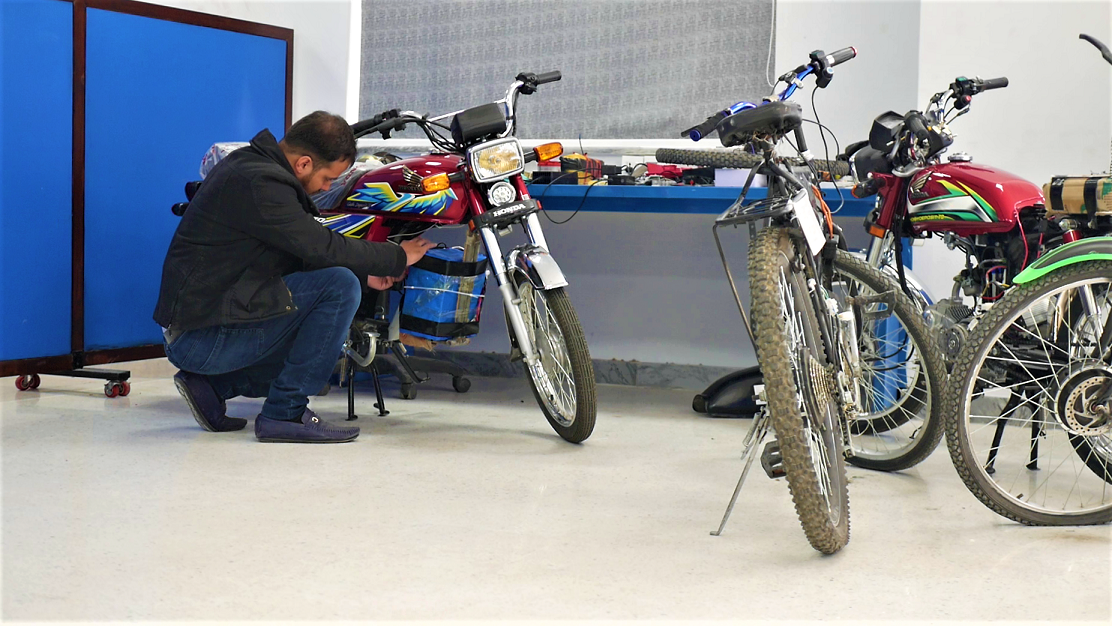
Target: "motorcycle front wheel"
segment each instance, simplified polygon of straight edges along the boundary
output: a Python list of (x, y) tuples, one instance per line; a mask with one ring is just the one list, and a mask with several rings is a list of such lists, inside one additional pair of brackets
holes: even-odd
[[(1063, 268), (1032, 282), (1011, 288), (974, 327), (955, 364), (945, 396), (948, 446), (953, 463), (966, 486), (986, 507), (1007, 518), (1029, 525), (1088, 525), (1112, 522), (1112, 417), (1100, 405), (1104, 390), (1112, 381), (1112, 369), (1106, 349), (1097, 348), (1106, 343), (1112, 306), (1112, 262), (1092, 261)], [(1082, 303), (1085, 287), (1093, 297), (1097, 315), (1086, 316)]]
[[(832, 294), (842, 305), (843, 310), (853, 310), (856, 319), (859, 360), (862, 375), (857, 382), (863, 406), (848, 421), (851, 451), (849, 462), (863, 468), (884, 471), (896, 471), (910, 468), (928, 457), (940, 442), (944, 429), (941, 402), (935, 398), (947, 376), (946, 366), (937, 342), (931, 338), (920, 309), (902, 290), (896, 280), (844, 251), (838, 251), (834, 264)], [(886, 302), (867, 302), (850, 305), (852, 298), (870, 298), (885, 293)]]
[(525, 367), (532, 391), (547, 421), (559, 436), (572, 443), (579, 443), (591, 436), (595, 424), (597, 408), (597, 395), (594, 371), (585, 336), (574, 308), (564, 288), (537, 290), (527, 278), (519, 275), (515, 277), (519, 301), (518, 307), (525, 323), (528, 341), (538, 358), (535, 365)]
[(849, 500), (837, 392), (828, 366), (818, 320), (808, 289), (808, 278), (800, 269), (795, 243), (785, 228), (771, 226), (759, 232), (750, 244), (748, 263), (752, 309), (761, 313), (753, 316), (753, 330), (765, 385), (767, 408), (779, 443), (783, 466), (798, 516), (810, 545), (821, 552), (830, 555), (845, 546), (849, 539)]

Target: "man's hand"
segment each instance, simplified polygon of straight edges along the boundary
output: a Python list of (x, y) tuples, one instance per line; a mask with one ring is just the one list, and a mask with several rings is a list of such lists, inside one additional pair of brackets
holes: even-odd
[(419, 236), (406, 241), (400, 244), (407, 256), (407, 266), (411, 266), (423, 257), (428, 250), (436, 246), (437, 244)]
[(386, 277), (368, 276), (367, 281), (368, 287), (380, 291), (385, 291), (391, 288), (399, 279), (394, 277)]

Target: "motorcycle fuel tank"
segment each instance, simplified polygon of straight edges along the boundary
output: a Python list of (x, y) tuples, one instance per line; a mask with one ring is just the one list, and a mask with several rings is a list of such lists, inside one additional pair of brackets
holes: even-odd
[(442, 154), (433, 154), (400, 160), (370, 171), (359, 178), (346, 193), (345, 199), (338, 210), (343, 212), (376, 215), (402, 220), (412, 220), (448, 224), (460, 223), (466, 212), (468, 192), (463, 181), (453, 182), (448, 189), (429, 193), (423, 191), (420, 181), (425, 177), (442, 173), (451, 174), (459, 171), (462, 158), (456, 155)]
[(926, 167), (913, 175), (907, 190), (908, 216), (913, 232), (947, 231), (962, 235), (1007, 232), (1016, 226), (1020, 208), (1044, 204), (1041, 189), (1030, 182), (997, 168), (966, 162), (951, 162)]

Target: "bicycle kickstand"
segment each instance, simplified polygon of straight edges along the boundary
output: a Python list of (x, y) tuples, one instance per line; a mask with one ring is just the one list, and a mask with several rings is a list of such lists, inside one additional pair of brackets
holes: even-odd
[(763, 406), (755, 417), (751, 428), (745, 440), (741, 458), (745, 461), (743, 469), (718, 529), (709, 533), (713, 536), (721, 535), (734, 507), (741, 489), (755, 459), (761, 443), (765, 440), (769, 432), (771, 423), (766, 410)]

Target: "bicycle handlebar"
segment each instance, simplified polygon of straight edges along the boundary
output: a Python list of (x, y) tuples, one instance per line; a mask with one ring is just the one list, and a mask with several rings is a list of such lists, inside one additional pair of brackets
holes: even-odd
[(1078, 38), (1087, 41), (1099, 49), (1103, 57), (1108, 63), (1112, 64), (1112, 53), (1107, 46), (1098, 40), (1091, 36), (1086, 34), (1080, 34)]
[[(812, 73), (816, 75), (817, 84), (820, 88), (828, 85), (833, 74), (830, 68), (855, 58), (858, 53), (853, 46), (837, 50), (828, 54), (820, 50), (813, 51), (810, 55), (810, 62), (799, 67), (781, 77), (780, 81), (787, 82), (789, 86), (776, 98), (780, 101), (787, 100), (795, 91), (799, 82)], [(687, 137), (694, 141), (698, 141), (712, 132), (723, 119), (747, 109), (755, 108), (759, 105), (746, 102), (739, 102), (727, 109), (714, 114), (701, 123), (681, 132), (681, 137)]]
[(718, 123), (729, 114), (725, 111), (721, 111), (709, 117), (702, 123), (696, 126), (683, 131), (681, 134), (682, 137), (687, 137), (694, 141), (698, 141), (702, 138), (707, 136), (714, 131)]
[(830, 64), (831, 67), (841, 64), (856, 57), (857, 53), (856, 49), (851, 46), (833, 52), (828, 55), (832, 61)]

